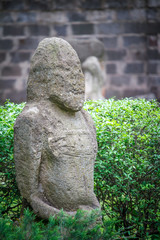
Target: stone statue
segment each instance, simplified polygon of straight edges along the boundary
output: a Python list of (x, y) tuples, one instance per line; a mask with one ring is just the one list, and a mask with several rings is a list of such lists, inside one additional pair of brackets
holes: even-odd
[(72, 216), (79, 209), (89, 210), (101, 207), (93, 191), (94, 182), (93, 181), (94, 163), (97, 151), (96, 132), (93, 122), (89, 114), (82, 109), (84, 100), (85, 90), (85, 83), (78, 56), (69, 43), (62, 39), (58, 38), (49, 38), (41, 41), (32, 58), (27, 91), (27, 103), (24, 109), (17, 119), (14, 128), (15, 133), (14, 146), (14, 155), (16, 170), (16, 177), (19, 189), (23, 197), (41, 218), (48, 219), (50, 215), (54, 215), (62, 209)]
[(82, 67), (84, 72), (85, 80), (85, 99), (88, 100), (88, 99), (93, 100), (104, 99), (104, 97), (102, 95), (102, 88), (104, 84), (104, 74), (99, 61), (96, 57), (92, 56), (90, 56), (83, 62)]

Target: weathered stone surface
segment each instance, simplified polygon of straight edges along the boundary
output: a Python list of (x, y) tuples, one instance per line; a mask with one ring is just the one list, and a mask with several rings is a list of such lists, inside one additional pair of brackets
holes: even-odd
[(31, 68), (28, 83), (28, 101), (24, 109), (17, 119), (15, 124), (14, 155), (17, 181), (21, 194), (28, 202), (36, 213), (42, 218), (46, 218), (57, 213), (62, 208), (69, 214), (74, 215), (77, 209), (82, 209), (89, 210), (100, 207), (93, 190), (93, 180), (94, 162), (97, 150), (96, 134), (92, 119), (82, 108), (84, 100), (84, 92), (85, 88), (84, 77), (80, 66), (80, 62), (76, 53), (69, 43), (59, 38), (51, 38), (49, 39), (44, 39), (39, 45), (31, 61)]
[(82, 67), (84, 72), (85, 78), (85, 98), (87, 99), (98, 100), (96, 99), (101, 99), (105, 98), (102, 96), (102, 88), (104, 84), (105, 80), (104, 77), (104, 73), (101, 68), (100, 63), (96, 57), (92, 56), (90, 57), (89, 57), (83, 62)]

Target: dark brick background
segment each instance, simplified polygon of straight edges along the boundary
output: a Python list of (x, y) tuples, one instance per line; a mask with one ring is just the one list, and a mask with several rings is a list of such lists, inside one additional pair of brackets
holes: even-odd
[[(46, 37), (61, 37), (67, 39), (91, 40), (95, 38), (99, 39), (104, 45), (104, 68), (106, 72), (106, 80), (103, 91), (105, 97), (108, 98), (114, 96), (118, 98), (127, 97), (149, 93), (153, 92), (160, 101), (160, 0), (127, 0), (123, 1), (117, 0), (73, 0), (69, 1), (65, 0), (1, 0), (0, 3), (0, 103), (4, 102), (6, 98), (10, 98), (12, 101), (19, 102), (26, 100), (26, 85), (29, 71), (30, 59), (39, 42)], [(87, 52), (91, 50), (83, 48)], [(81, 57), (86, 55), (82, 53)]]

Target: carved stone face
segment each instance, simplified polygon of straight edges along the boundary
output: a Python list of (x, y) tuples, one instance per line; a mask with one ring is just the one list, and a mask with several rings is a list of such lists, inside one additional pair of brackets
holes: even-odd
[(69, 43), (62, 39), (56, 38), (51, 38), (47, 39), (44, 39), (39, 45), (34, 54), (32, 58), (31, 64), (31, 68), (28, 83), (28, 101), (49, 100), (57, 104), (62, 108), (67, 109), (73, 111), (79, 111), (83, 107), (85, 90), (85, 82), (80, 63), (79, 59), (76, 53)]

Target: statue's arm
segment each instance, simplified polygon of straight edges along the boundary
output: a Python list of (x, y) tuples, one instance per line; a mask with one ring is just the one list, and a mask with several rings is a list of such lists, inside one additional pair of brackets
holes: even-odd
[(19, 190), (20, 190), (22, 196), (29, 202), (32, 194), (38, 192), (39, 169), (41, 160), (42, 144), (42, 134), (38, 120), (37, 116), (32, 114), (26, 116), (24, 112), (23, 114), (22, 112), (16, 121), (14, 128), (14, 156), (16, 171), (16, 178)]
[(96, 129), (94, 123), (94, 122), (91, 116), (88, 112), (83, 109), (81, 111), (83, 115), (83, 117), (84, 117), (89, 130), (90, 130), (91, 135), (92, 139), (92, 140), (94, 147), (95, 154), (96, 154), (98, 149), (96, 135)]

